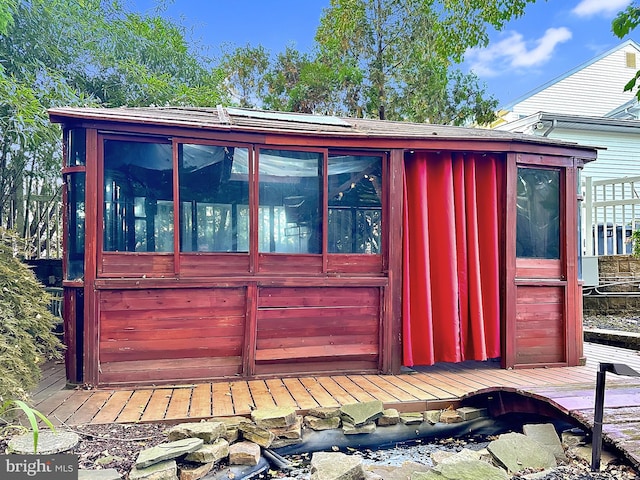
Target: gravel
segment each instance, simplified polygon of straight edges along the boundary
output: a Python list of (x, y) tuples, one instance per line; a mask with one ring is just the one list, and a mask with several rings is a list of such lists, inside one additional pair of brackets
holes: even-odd
[(635, 333), (640, 333), (640, 316), (626, 315), (622, 316), (606, 315), (586, 315), (583, 320), (583, 329), (601, 329), (621, 331)]

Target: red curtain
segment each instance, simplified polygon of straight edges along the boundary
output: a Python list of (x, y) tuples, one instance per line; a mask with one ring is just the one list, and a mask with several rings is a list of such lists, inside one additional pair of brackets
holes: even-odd
[(499, 236), (499, 163), (493, 155), (419, 152), (405, 158), (404, 193), (404, 241), (403, 362), (406, 366), (429, 365), (439, 361), (456, 362), (467, 360), (483, 360), (500, 357)]

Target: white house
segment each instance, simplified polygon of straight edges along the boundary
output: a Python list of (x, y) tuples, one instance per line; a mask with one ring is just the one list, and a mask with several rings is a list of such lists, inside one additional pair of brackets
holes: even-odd
[[(502, 108), (492, 128), (537, 135), (600, 147), (597, 160), (586, 165), (582, 174), (585, 181), (584, 243), (585, 254), (628, 253), (630, 246), (625, 240), (640, 223), (640, 106), (634, 92), (625, 92), (624, 87), (640, 68), (640, 45), (631, 39), (525, 94)], [(592, 233), (587, 233), (590, 224)]]

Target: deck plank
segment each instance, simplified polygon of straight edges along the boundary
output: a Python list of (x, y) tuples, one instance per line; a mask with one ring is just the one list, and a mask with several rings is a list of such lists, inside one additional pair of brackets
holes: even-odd
[(348, 378), (357, 385), (370, 395), (376, 400), (378, 400), (384, 403), (398, 402), (400, 400), (398, 398), (379, 386), (379, 385), (368, 378), (361, 375), (350, 375)]
[(347, 376), (339, 375), (335, 375), (331, 377), (336, 383), (342, 387), (347, 391), (359, 402), (366, 402), (376, 400), (373, 396), (359, 386), (354, 382)]
[(401, 376), (385, 375), (374, 375), (376, 381), (383, 384), (388, 384), (387, 389), (397, 398), (399, 402), (411, 402), (417, 400), (425, 401), (428, 400), (435, 400), (437, 397), (419, 388), (404, 380)]
[(264, 380), (250, 380), (248, 384), (255, 407), (259, 409), (266, 408), (271, 408), (276, 405), (274, 400)]
[(243, 381), (233, 381), (230, 385), (233, 402), (234, 414), (237, 415), (248, 415), (255, 406), (254, 402), (251, 396), (250, 390), (247, 383)]
[[(355, 403), (359, 400), (350, 393), (346, 391), (343, 387), (338, 384), (333, 377), (317, 377), (316, 379), (319, 385), (321, 385), (331, 396), (340, 405)], [(324, 407), (326, 405), (322, 404), (320, 405)]]
[(52, 412), (68, 399), (77, 392), (74, 390), (60, 390), (60, 391), (53, 393), (48, 397), (43, 399), (38, 402), (34, 403), (34, 407), (46, 416), (50, 416)]
[(173, 393), (173, 389), (155, 389), (152, 393), (151, 397), (140, 419), (141, 422), (151, 422), (156, 421), (159, 419), (164, 419), (169, 402)]
[(191, 398), (193, 390), (192, 388), (179, 388), (173, 390), (173, 393), (165, 414), (165, 420), (184, 419), (188, 419)]
[(107, 402), (114, 392), (112, 391), (93, 391), (93, 393), (90, 397), (79, 409), (74, 412), (72, 416), (68, 418), (67, 423), (74, 425), (89, 423)]
[(212, 415), (212, 383), (206, 383), (204, 384), (198, 384), (194, 387), (192, 395), (189, 413), (189, 418), (193, 419), (197, 419), (209, 417)]
[(135, 390), (118, 415), (115, 421), (118, 423), (132, 423), (137, 422), (141, 419), (142, 414), (148, 403), (153, 391), (148, 389), (141, 390)]
[(299, 406), (281, 379), (270, 379), (266, 380), (267, 387), (275, 402), (276, 406), (281, 407), (290, 407), (299, 408)]
[(300, 378), (284, 378), (283, 382), (299, 406), (303, 410), (307, 410), (321, 406), (333, 404), (335, 401), (322, 387), (318, 385), (315, 379), (306, 377)]
[(73, 392), (74, 393), (48, 416), (54, 425), (60, 425), (66, 423), (69, 418), (78, 410), (79, 410), (86, 401), (93, 395), (94, 391), (90, 390), (77, 390)]
[(119, 415), (130, 399), (133, 393), (132, 391), (120, 390), (113, 393), (105, 404), (93, 418), (91, 423), (99, 424), (115, 422)]
[(229, 382), (212, 383), (212, 414), (214, 417), (223, 416), (231, 416), (235, 414), (233, 404), (232, 395)]

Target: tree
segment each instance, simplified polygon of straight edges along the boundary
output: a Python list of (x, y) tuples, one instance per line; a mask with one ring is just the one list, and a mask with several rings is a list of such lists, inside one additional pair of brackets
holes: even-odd
[[(612, 31), (617, 37), (622, 39), (626, 35), (640, 25), (640, 9), (635, 2), (634, 2), (625, 9), (619, 12), (612, 22)], [(629, 82), (624, 86), (624, 91), (632, 91), (636, 86), (637, 82), (640, 77), (640, 71), (639, 69)], [(640, 101), (640, 88), (636, 92), (636, 98)]]
[(47, 109), (56, 106), (112, 106), (187, 105), (209, 106), (227, 102), (221, 71), (193, 45), (189, 45), (184, 28), (163, 18), (142, 16), (125, 11), (119, 1), (83, 0), (0, 0), (0, 187), (0, 225), (18, 230), (22, 236), (39, 238), (40, 220), (26, 208), (32, 195), (56, 196), (61, 186), (60, 173), (61, 133), (58, 125), (48, 122)]
[[(493, 99), (485, 99), (485, 93), (475, 76), (451, 70), (452, 63), (461, 60), (467, 47), (487, 45), (488, 39), (487, 26), (501, 28), (508, 19), (522, 14), (526, 5), (535, 0), (516, 0), (511, 2), (479, 0), (331, 0), (330, 7), (325, 10), (316, 37), (320, 53), (320, 60), (336, 69), (359, 70), (362, 75), (351, 77), (356, 80), (342, 85), (343, 96), (350, 115), (360, 115), (398, 120), (435, 121), (460, 124), (473, 120), (487, 121), (497, 102)], [(459, 110), (456, 105), (463, 97), (466, 103)], [(428, 106), (439, 105), (437, 111)]]
[(223, 56), (221, 64), (222, 70), (226, 72), (227, 87), (232, 98), (236, 99), (240, 107), (249, 108), (255, 108), (263, 97), (265, 90), (265, 75), (270, 63), (270, 56), (263, 46), (252, 47), (248, 45), (244, 47), (238, 47), (232, 51), (226, 51)]

